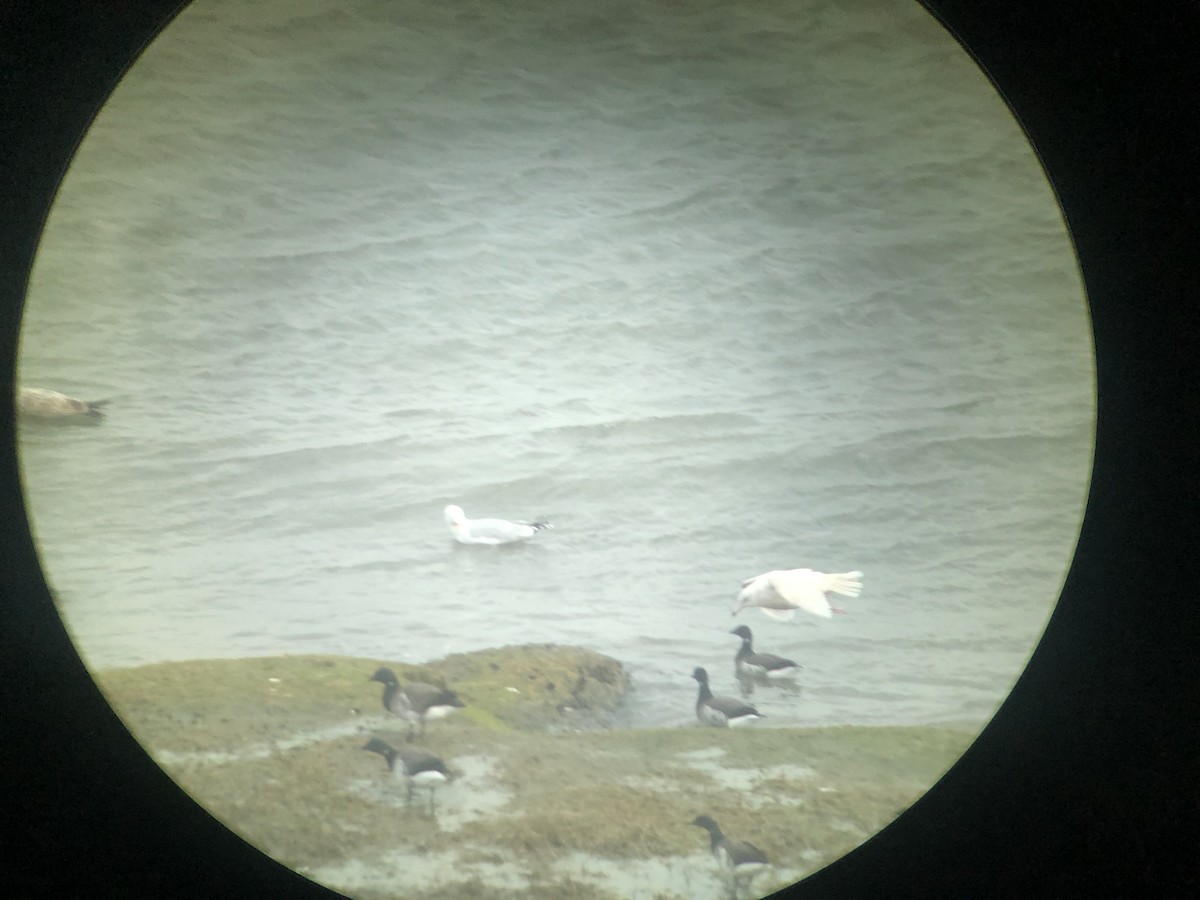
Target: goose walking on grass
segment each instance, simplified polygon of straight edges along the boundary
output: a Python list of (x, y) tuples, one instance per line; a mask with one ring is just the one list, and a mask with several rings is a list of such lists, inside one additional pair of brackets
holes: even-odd
[(448, 782), (450, 775), (442, 759), (426, 751), (409, 748), (395, 748), (379, 738), (373, 738), (360, 749), (380, 754), (386, 761), (389, 769), (396, 778), (403, 778), (406, 784), (406, 805), (411, 805), (413, 794), (417, 787), (428, 788), (430, 792), (430, 815), (434, 813), (434, 793), (436, 788)]
[(379, 667), (369, 680), (380, 682), (384, 685), (382, 700), (384, 708), (393, 715), (406, 719), (409, 723), (408, 741), (412, 741), (414, 734), (414, 726), (420, 723), (420, 734), (424, 736), (426, 720), (442, 718), (465, 706), (454, 691), (419, 682), (411, 682), (401, 687), (395, 673), (388, 667)]
[(450, 505), (444, 508), (444, 518), (458, 543), (497, 545), (526, 541), (540, 531), (554, 527), (546, 522), (534, 522), (514, 521), (492, 518), (468, 519), (460, 506)]
[(740, 883), (747, 883), (771, 864), (764, 852), (754, 845), (745, 841), (735, 841), (724, 835), (715, 820), (703, 814), (694, 819), (692, 824), (709, 831), (711, 852), (718, 861), (731, 883), (731, 896), (736, 900)]
[(16, 406), (19, 413), (32, 418), (66, 421), (79, 421), (89, 419), (104, 419), (104, 413), (101, 409), (109, 400), (82, 401), (56, 391), (39, 388), (19, 388), (16, 399)]
[(699, 682), (699, 692), (696, 704), (696, 716), (702, 724), (717, 727), (737, 727), (764, 717), (754, 707), (734, 698), (713, 695), (709, 687), (706, 669), (697, 667), (694, 671), (692, 677)]
[(857, 571), (835, 574), (827, 574), (804, 568), (788, 570), (775, 570), (750, 578), (743, 582), (733, 613), (735, 617), (743, 608), (758, 607), (767, 615), (780, 620), (790, 620), (797, 608), (821, 617), (829, 618), (834, 614), (844, 614), (846, 610), (829, 604), (827, 594), (832, 593), (853, 597), (859, 596), (862, 588), (862, 572)]
[(794, 661), (774, 654), (754, 652), (752, 645), (752, 633), (749, 627), (742, 625), (732, 630), (731, 633), (740, 637), (742, 642), (735, 656), (735, 669), (740, 677), (763, 677), (771, 679), (793, 676), (802, 667)]

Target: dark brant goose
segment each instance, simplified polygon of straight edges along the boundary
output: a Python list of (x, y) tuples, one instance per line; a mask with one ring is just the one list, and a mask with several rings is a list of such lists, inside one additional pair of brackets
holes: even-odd
[(438, 786), (446, 783), (450, 777), (443, 760), (426, 751), (409, 748), (396, 749), (380, 739), (373, 738), (360, 749), (381, 754), (384, 757), (391, 772), (397, 777), (403, 777), (406, 783), (406, 804), (411, 804), (413, 794), (416, 787), (427, 787), (430, 791), (430, 814), (434, 811), (434, 792)]
[(20, 388), (15, 399), (19, 413), (32, 418), (62, 420), (102, 419), (104, 415), (102, 408), (109, 400), (89, 401), (82, 401), (56, 391), (39, 388)]
[(384, 683), (382, 701), (384, 708), (394, 715), (407, 719), (410, 724), (407, 740), (413, 740), (413, 725), (419, 722), (423, 736), (426, 720), (444, 717), (465, 706), (454, 691), (419, 682), (413, 682), (401, 687), (395, 674), (389, 667), (379, 667), (369, 680)]
[(739, 675), (746, 677), (760, 677), (775, 678), (791, 676), (802, 667), (792, 660), (772, 654), (754, 652), (752, 646), (752, 633), (749, 627), (743, 625), (732, 630), (731, 634), (739, 636), (743, 641), (735, 657), (735, 667)]
[(699, 682), (699, 693), (696, 705), (696, 714), (701, 723), (718, 727), (743, 725), (751, 721), (764, 717), (753, 707), (733, 698), (712, 695), (708, 683), (707, 670), (698, 667), (694, 670), (693, 678)]
[(769, 866), (769, 861), (763, 851), (749, 842), (732, 840), (724, 835), (715, 820), (708, 816), (702, 815), (693, 820), (692, 824), (706, 829), (709, 833), (712, 853), (729, 875), (733, 883), (733, 897), (737, 896), (739, 879), (749, 880)]

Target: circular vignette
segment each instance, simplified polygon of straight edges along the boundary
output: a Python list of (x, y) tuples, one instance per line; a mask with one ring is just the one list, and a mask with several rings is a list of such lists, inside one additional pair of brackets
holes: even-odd
[(0, 57), (6, 61), (0, 96), (6, 157), (0, 188), (6, 227), (0, 230), (0, 301), (5, 386), (0, 397), (4, 447), (0, 488), (4, 501), (2, 634), (5, 671), (2, 681), (7, 733), (3, 746), (7, 806), (17, 824), (6, 845), (12, 895), (36, 897), (81, 893), (129, 897), (208, 897), (230, 895), (336, 897), (239, 839), (180, 790), (150, 758), (110, 708), (82, 662), (58, 615), (40, 568), (22, 499), (13, 412), (14, 372), (22, 306), (37, 245), (56, 191), (84, 134), (130, 64), (184, 6), (176, 0), (143, 0), (103, 6), (53, 0), (6, 6), (0, 14)]
[[(1185, 380), (1190, 357), (1160, 350), (1195, 336), (1195, 319), (1185, 315), (1180, 281), (1171, 281), (1172, 250), (1183, 250), (1186, 230), (1162, 214), (1172, 186), (1162, 181), (1161, 135), (1186, 96), (1182, 68), (1152, 89), (1159, 105), (1141, 103), (1165, 48), (1182, 48), (1186, 36), (1167, 13), (1134, 15), (1116, 7), (982, 13), (947, 3), (930, 5), (995, 82), (1028, 133), (1056, 189), (1083, 267), (1096, 336), (1098, 415), (1093, 483), (1074, 564), (1042, 640), (1009, 698), (961, 761), (917, 804), (868, 842), (788, 892), (794, 896), (853, 897), (879, 894), (924, 896), (1109, 895), (1180, 887), (1191, 868), (1182, 834), (1145, 835), (1159, 822), (1187, 822), (1189, 794), (1174, 785), (1185, 748), (1171, 727), (1196, 664), (1183, 656), (1181, 640), (1195, 631), (1196, 612), (1182, 605), (1195, 581), (1180, 548), (1195, 487), (1196, 406), (1193, 382)], [(5, 604), (5, 708), (19, 739), (6, 741), (6, 771), (24, 775), (12, 817), (27, 823), (10, 857), (26, 860), (15, 884), (34, 897), (61, 892), (105, 874), (106, 887), (125, 896), (205, 896), (285, 891), (294, 896), (332, 896), (245, 843), (199, 808), (161, 772), (108, 708), (53, 611), (22, 510), (10, 406), (5, 408)], [(101, 12), (63, 3), (10, 11), (4, 56), (20, 63), (3, 87), (13, 137), (4, 195), (13, 228), (3, 236), (6, 405), (10, 403), (22, 291), (50, 201), (83, 132), (138, 51), (171, 20), (178, 4), (144, 1)], [(55, 859), (48, 846), (69, 850)]]

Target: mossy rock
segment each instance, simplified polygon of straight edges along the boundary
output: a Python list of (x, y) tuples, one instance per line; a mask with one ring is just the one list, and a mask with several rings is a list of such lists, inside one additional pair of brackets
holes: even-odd
[(225, 660), (204, 660), (164, 663), (95, 673), (96, 679), (112, 705), (144, 743), (178, 752), (233, 751), (258, 744), (286, 741), (298, 733), (326, 727), (361, 716), (382, 714), (380, 685), (369, 680), (378, 664), (393, 668), (401, 682), (423, 681), (453, 688), (467, 705), (462, 717), (492, 729), (576, 728), (605, 724), (620, 705), (629, 686), (629, 677), (617, 660), (580, 647), (540, 644), (511, 646), (454, 655), (421, 665), (337, 656), (304, 655)]
[(451, 655), (430, 667), (439, 674), (447, 685), (453, 687), (469, 707), (486, 711), (500, 723), (512, 728), (537, 729), (558, 726), (577, 728), (608, 724), (629, 690), (630, 680), (622, 665), (614, 659), (584, 648), (551, 644), (511, 646), (493, 650)]

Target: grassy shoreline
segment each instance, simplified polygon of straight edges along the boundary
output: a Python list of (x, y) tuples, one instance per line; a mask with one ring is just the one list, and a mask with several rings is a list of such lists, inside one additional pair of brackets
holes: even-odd
[[(420, 666), (335, 656), (291, 656), (167, 663), (97, 672), (96, 680), (132, 732), (177, 783), (234, 831), (277, 859), (344, 893), (367, 900), (397, 896), (428, 900), (454, 897), (725, 898), (703, 831), (688, 824), (698, 813), (712, 814), (727, 832), (760, 845), (776, 865), (754, 884), (760, 895), (799, 879), (844, 854), (890, 821), (932, 785), (974, 739), (971, 732), (937, 726), (713, 729), (697, 727), (605, 730), (630, 684), (618, 662), (578, 647), (534, 645), (456, 655)], [(449, 683), (468, 705), (459, 715), (429, 725), (426, 737), (413, 743), (443, 757), (457, 778), (438, 792), (436, 813), (404, 805), (404, 788), (391, 780), (380, 756), (360, 750), (369, 736), (403, 744), (406, 725), (381, 713), (378, 685), (367, 680), (378, 664), (392, 665), (401, 679)]]

